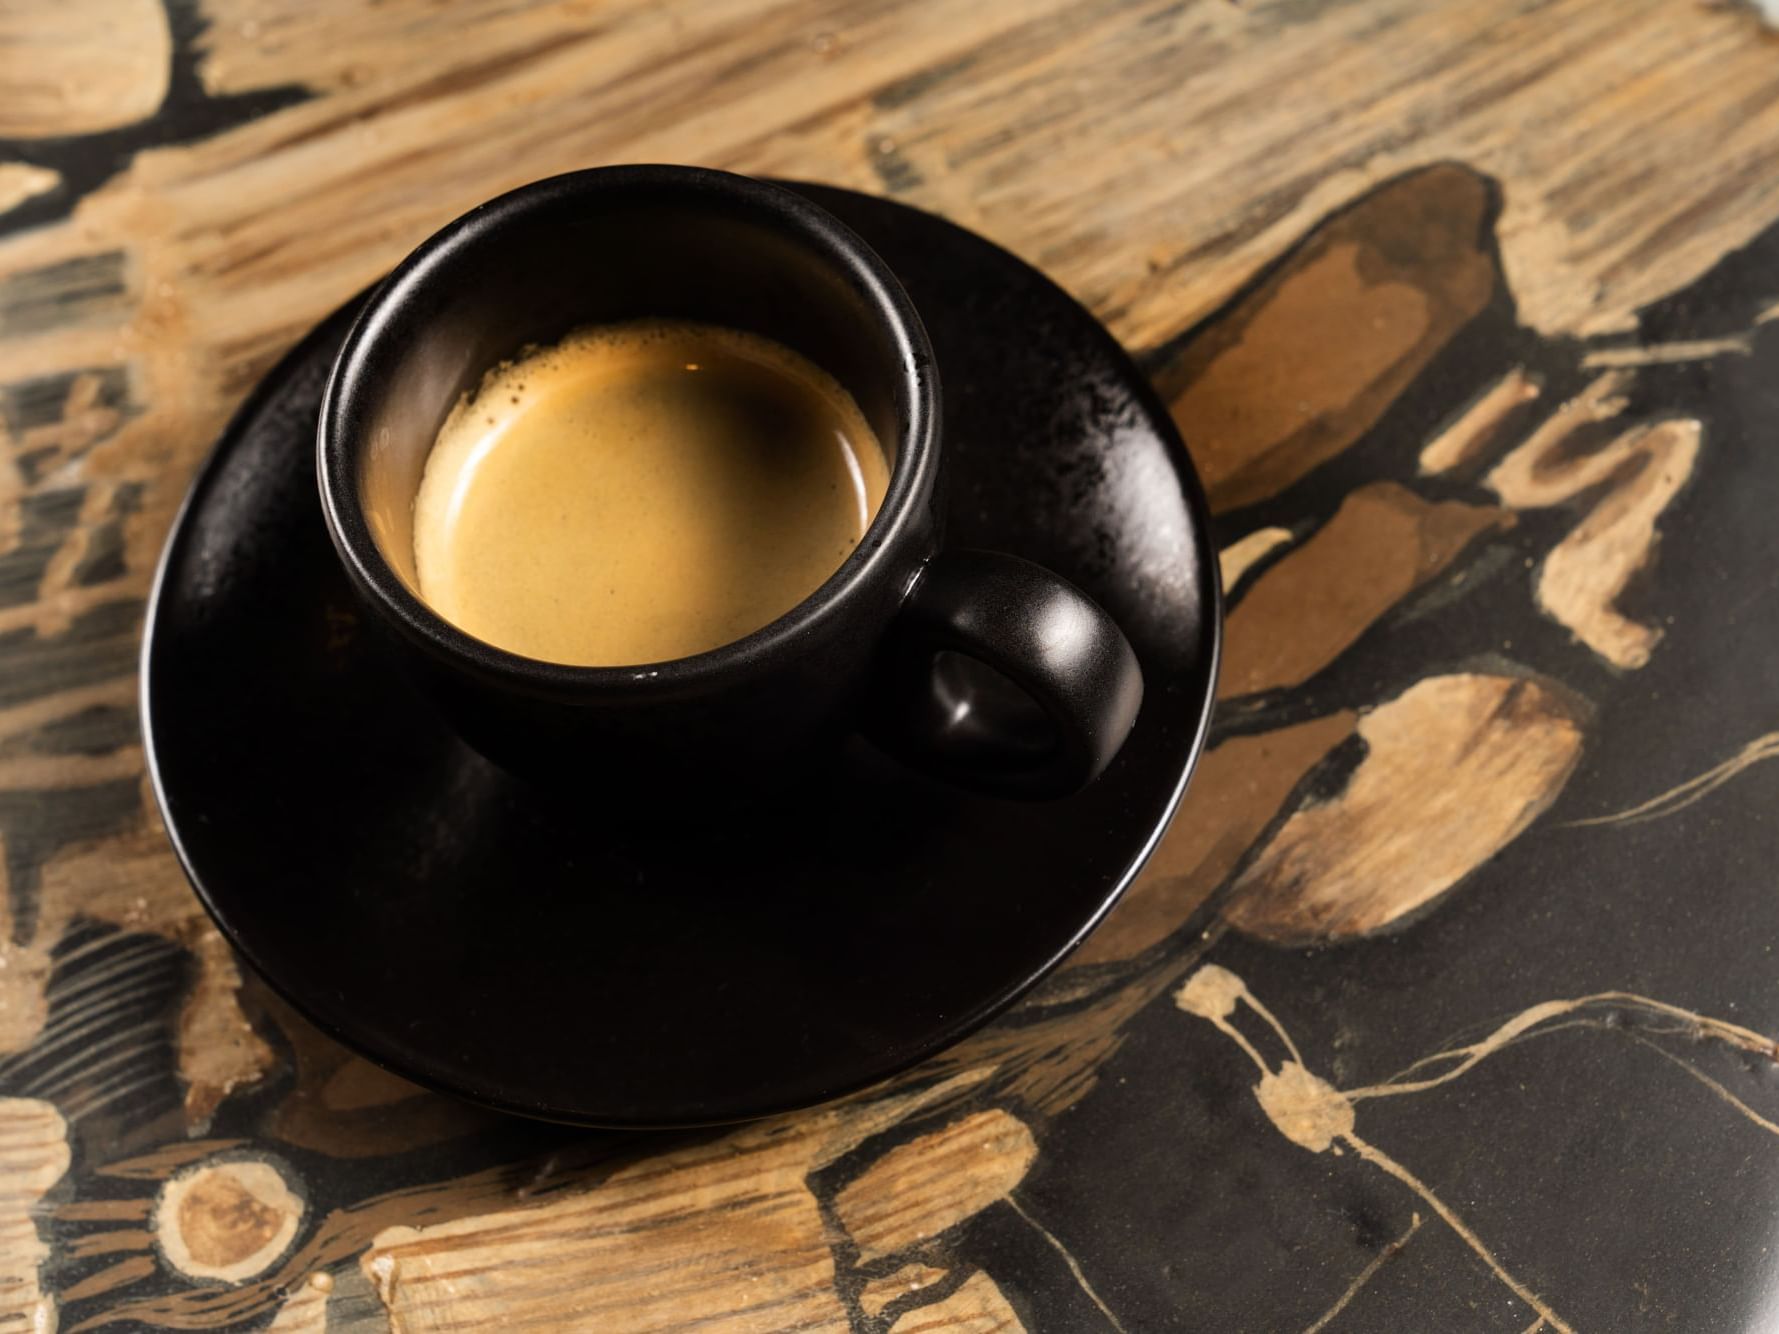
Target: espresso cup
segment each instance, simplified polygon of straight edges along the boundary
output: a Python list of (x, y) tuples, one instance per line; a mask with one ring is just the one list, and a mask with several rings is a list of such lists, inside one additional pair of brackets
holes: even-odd
[[(926, 333), (902, 286), (863, 241), (831, 215), (789, 189), (709, 169), (656, 165), (597, 168), (538, 181), (478, 207), (427, 239), (370, 297), (342, 346), (320, 410), (316, 465), (327, 528), (354, 589), (464, 740), (505, 769), (545, 784), (593, 784), (633, 792), (758, 782), (855, 727), (901, 761), (975, 790), (1023, 798), (1064, 796), (1091, 781), (1109, 763), (1133, 725), (1143, 693), (1139, 664), (1123, 633), (1091, 599), (1053, 572), (1008, 554), (944, 548), (940, 497), (944, 449), (939, 381)], [(762, 629), (709, 651), (658, 663), (616, 667), (575, 666), (529, 658), (477, 639), (438, 615), (419, 595), (414, 556), (414, 504), (429, 454), (448, 413), (498, 363), (584, 327), (648, 319), (697, 322), (763, 336), (806, 357), (849, 391), (882, 446), (891, 471), (881, 505), (858, 545), (814, 593)]]

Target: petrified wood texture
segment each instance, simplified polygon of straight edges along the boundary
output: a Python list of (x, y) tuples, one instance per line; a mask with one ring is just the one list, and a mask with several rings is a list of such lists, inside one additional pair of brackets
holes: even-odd
[[(1561, 0), (1548, 4), (890, 4), (861, 0), (430, 4), (430, 0), (85, 0), (0, 14), (0, 865), (0, 1322), (62, 1327), (469, 1328), (526, 1316), (542, 1327), (832, 1329), (1737, 1328), (1774, 1300), (1765, 1252), (1779, 1179), (1772, 800), (1776, 674), (1771, 497), (1779, 492), (1779, 64), (1752, 12), (1659, 0)], [(379, 1073), (313, 1032), (237, 967), (185, 885), (145, 800), (133, 666), (152, 563), (193, 468), (242, 394), (290, 343), (447, 217), (512, 184), (577, 165), (675, 159), (885, 191), (976, 228), (1052, 273), (1146, 358), (1212, 492), (1230, 597), (1228, 662), (1212, 749), (1147, 874), (1066, 970), (1006, 1019), (922, 1070), (842, 1106), (687, 1140), (595, 1136), (500, 1122)]]

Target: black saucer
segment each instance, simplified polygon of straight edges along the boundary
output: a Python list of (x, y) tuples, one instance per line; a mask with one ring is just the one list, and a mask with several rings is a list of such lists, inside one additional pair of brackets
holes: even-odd
[(614, 1126), (685, 1125), (739, 1119), (827, 1100), (908, 1067), (985, 1022), (1051, 969), (1108, 910), (1160, 836), (1196, 759), (1208, 720), (1218, 640), (1214, 554), (1196, 478), (1169, 419), (1139, 371), (1089, 313), (1032, 268), (973, 234), (905, 206), (830, 188), (797, 187), (859, 231), (905, 282), (933, 337), (945, 395), (950, 542), (1026, 555), (1075, 581), (1118, 618), (1142, 660), (1147, 692), (1135, 730), (1107, 774), (1063, 802), (1025, 803), (969, 795), (912, 774), (856, 740), (823, 772), (744, 818), (696, 806), (664, 813), (661, 828), (621, 827), (594, 804), (528, 789), (481, 760), (442, 725), (365, 631), (321, 524), (312, 459), (318, 397), (353, 310), (337, 312), (285, 358), (237, 415), (204, 468), (171, 537), (151, 606), (142, 672), (149, 761), (168, 828), (201, 899), (238, 950), (321, 1028), (402, 1075), (482, 1103), (546, 1119)]

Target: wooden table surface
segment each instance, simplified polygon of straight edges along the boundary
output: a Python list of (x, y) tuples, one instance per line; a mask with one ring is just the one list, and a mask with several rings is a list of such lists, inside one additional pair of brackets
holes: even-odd
[[(1779, 826), (1768, 815), (1779, 780), (1779, 561), (1779, 45), (1750, 9), (1686, 0), (1521, 0), (1511, 3), (1110, 0), (906, 5), (888, 0), (464, 0), (12, 0), (0, 12), (0, 714), (0, 1329), (94, 1328), (895, 1330), (1749, 1330), (1779, 1320), (1772, 1219), (1779, 1188)], [(504, 188), (564, 169), (625, 160), (686, 161), (880, 191), (974, 228), (1054, 275), (1142, 357), (1171, 406), (1212, 496), (1231, 606), (1213, 746), (1151, 867), (1092, 941), (1017, 1011), (932, 1065), (839, 1106), (698, 1137), (591, 1134), (501, 1120), (400, 1082), (322, 1038), (237, 966), (175, 865), (144, 780), (134, 668), (152, 565), (193, 470), (244, 393), (303, 332), (448, 218)]]

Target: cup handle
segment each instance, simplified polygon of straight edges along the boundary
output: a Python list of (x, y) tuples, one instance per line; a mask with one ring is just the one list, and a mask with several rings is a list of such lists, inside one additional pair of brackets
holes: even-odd
[[(926, 565), (889, 630), (863, 729), (875, 743), (900, 759), (966, 787), (999, 795), (1029, 798), (1061, 797), (1080, 789), (1106, 769), (1135, 722), (1144, 689), (1140, 665), (1127, 639), (1110, 617), (1084, 593), (1041, 565), (1000, 553), (960, 549), (943, 553)], [(998, 681), (970, 662), (991, 668)]]

